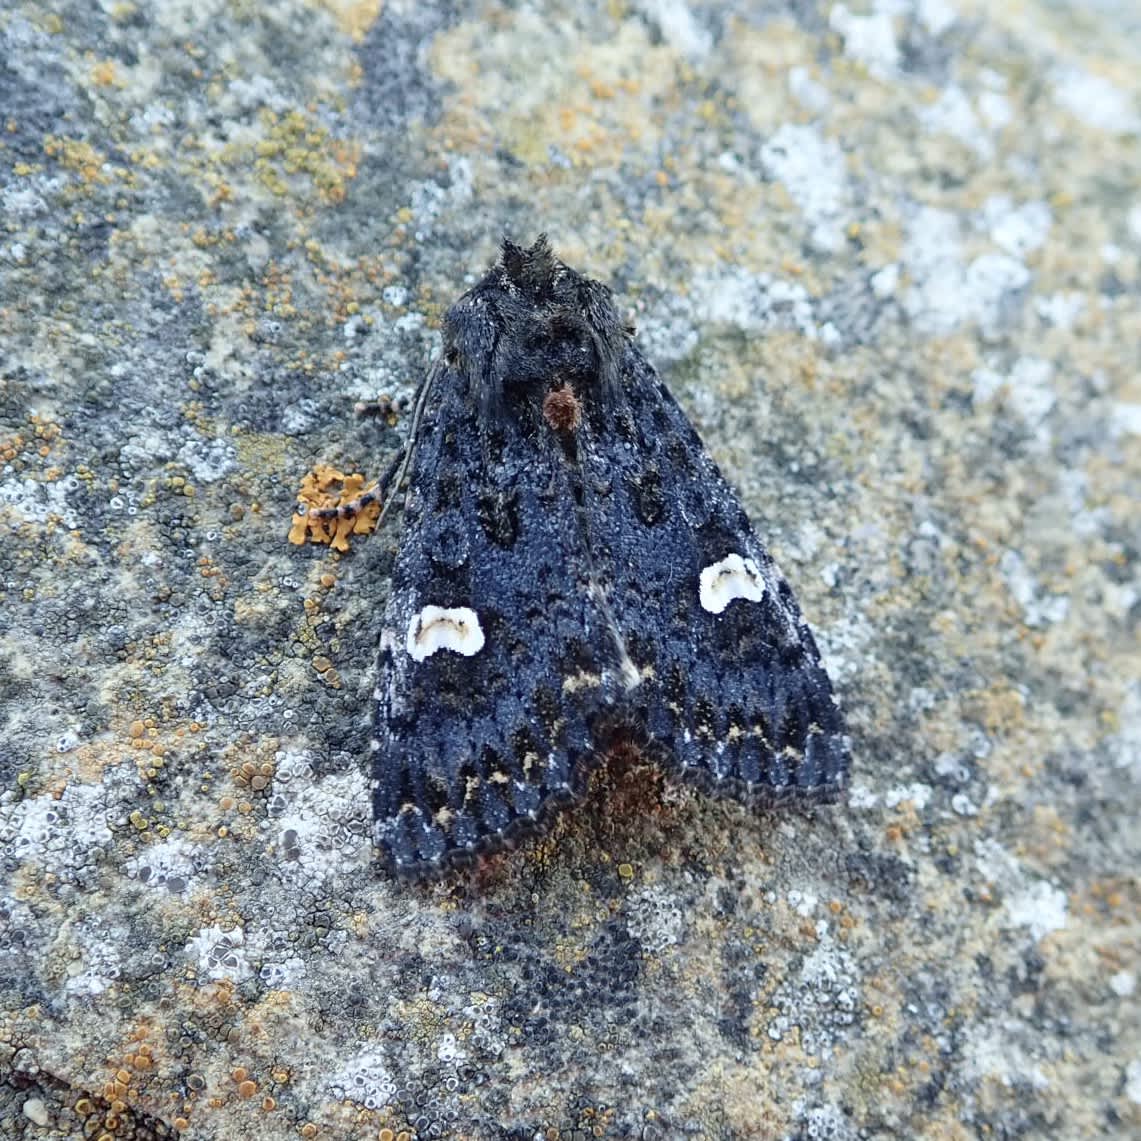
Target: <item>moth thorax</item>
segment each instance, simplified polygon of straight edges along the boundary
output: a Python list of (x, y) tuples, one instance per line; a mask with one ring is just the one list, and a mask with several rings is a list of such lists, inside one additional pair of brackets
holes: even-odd
[(542, 410), (543, 418), (552, 429), (561, 434), (568, 434), (576, 432), (581, 424), (582, 406), (571, 384), (565, 383), (559, 387), (549, 391), (544, 399)]

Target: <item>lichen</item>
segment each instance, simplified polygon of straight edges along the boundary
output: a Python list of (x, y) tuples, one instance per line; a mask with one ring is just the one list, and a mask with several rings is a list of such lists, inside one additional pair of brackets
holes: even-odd
[(358, 499), (365, 490), (365, 477), (359, 474), (347, 475), (329, 465), (319, 464), (304, 477), (298, 495), (299, 505), (303, 508), (293, 514), (288, 539), (294, 545), (303, 545), (307, 542), (330, 545), (336, 551), (343, 552), (348, 550), (350, 536), (369, 534), (374, 530), (382, 506), (378, 503), (371, 503), (348, 518), (337, 517), (327, 518), (315, 515), (313, 511), (344, 506)]

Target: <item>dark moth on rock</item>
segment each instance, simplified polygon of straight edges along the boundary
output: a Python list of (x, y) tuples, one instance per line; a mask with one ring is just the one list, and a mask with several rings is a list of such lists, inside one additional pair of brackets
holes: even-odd
[(850, 760), (842, 717), (811, 633), (787, 583), (689, 422), (624, 325), (605, 286), (564, 266), (543, 237), (526, 249), (504, 241), (499, 261), (446, 313), (443, 351), (421, 388), (396, 488), (408, 477), (402, 536), (380, 646), (372, 760), (376, 842), (393, 870), (408, 876), (429, 876), (518, 842), (581, 793), (592, 765), (612, 747), (633, 742), (685, 781), (756, 807), (834, 801), (846, 786)]

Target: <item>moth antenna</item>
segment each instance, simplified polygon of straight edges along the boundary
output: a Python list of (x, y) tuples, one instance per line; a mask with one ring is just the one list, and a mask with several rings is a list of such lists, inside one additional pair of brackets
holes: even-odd
[(415, 452), (416, 443), (425, 408), (438, 368), (434, 367), (428, 371), (417, 392), (407, 441), (402, 450), (393, 461), (392, 468), (400, 461), (399, 469), (392, 484), (391, 490), (381, 509), (376, 526), (378, 530), (385, 519), (399, 491)]

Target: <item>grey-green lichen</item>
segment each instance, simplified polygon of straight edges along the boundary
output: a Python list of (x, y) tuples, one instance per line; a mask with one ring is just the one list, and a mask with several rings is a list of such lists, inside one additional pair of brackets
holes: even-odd
[[(0, 1134), (22, 1137), (528, 1137), (1120, 1136), (1141, 1129), (1137, 806), (1141, 765), (1137, 550), (1141, 417), (1141, 154), (1137, 17), (1124, 6), (955, 2), (454, 4), (364, 0), (91, 4), (14, 0), (0, 17)], [(482, 267), (503, 231), (525, 241), (543, 229), (569, 263), (613, 283), (647, 352), (680, 396), (798, 589), (846, 704), (856, 761), (850, 802), (826, 815), (760, 818), (691, 794), (637, 763), (603, 769), (587, 802), (543, 841), (436, 888), (404, 890), (376, 874), (369, 837), (365, 712), (395, 529), (337, 552), (286, 541), (296, 492), (315, 465), (378, 475), (405, 423), (353, 420), (354, 400), (407, 397), (438, 347), (438, 315)]]

